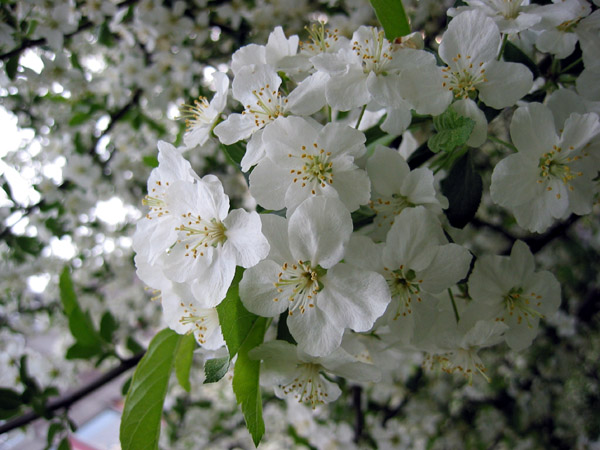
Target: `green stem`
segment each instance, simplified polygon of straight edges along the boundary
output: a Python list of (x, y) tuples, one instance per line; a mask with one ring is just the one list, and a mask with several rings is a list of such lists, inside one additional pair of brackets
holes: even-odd
[(328, 117), (329, 122), (332, 122), (332, 109), (330, 105), (327, 105)]
[(583, 61), (583, 58), (581, 57), (579, 58), (570, 64), (566, 67), (562, 69), (561, 70), (560, 72), (561, 74), (567, 72), (572, 68), (579, 64)]
[(498, 143), (516, 152), (518, 152), (518, 149), (512, 144), (493, 136), (488, 136), (488, 140), (489, 139), (494, 142)]
[(458, 323), (460, 319), (456, 305), (454, 298), (454, 297), (450, 288), (448, 288), (448, 293), (449, 293), (452, 304), (453, 309), (456, 321)]
[(497, 59), (499, 62), (501, 58), (505, 49), (506, 45), (508, 41), (508, 34), (504, 34), (504, 35), (501, 47), (499, 53), (497, 57)]
[(366, 109), (366, 104), (363, 106), (356, 124), (355, 127), (355, 129), (359, 129), (358, 128), (362, 120), (364, 113)]

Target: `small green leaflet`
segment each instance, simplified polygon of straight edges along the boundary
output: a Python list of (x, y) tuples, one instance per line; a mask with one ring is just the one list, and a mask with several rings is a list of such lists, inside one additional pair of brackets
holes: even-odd
[(194, 335), (190, 333), (190, 334), (183, 336), (175, 360), (175, 370), (177, 379), (180, 385), (188, 392), (190, 392), (191, 388), (189, 377), (193, 359), (193, 352), (196, 347), (196, 343)]
[[(237, 401), (241, 406), (248, 430), (257, 446), (263, 436), (265, 429), (262, 413), (262, 403), (259, 383), (260, 367), (260, 361), (251, 360), (248, 356), (249, 351), (262, 343), (267, 325), (267, 319), (253, 314), (246, 310), (239, 297), (239, 284), (244, 270), (238, 266), (232, 285), (229, 289), (226, 297), (217, 308), (223, 335), (229, 351), (229, 360), (237, 354), (233, 378), (233, 388)], [(211, 380), (218, 381), (217, 375), (223, 376), (227, 370), (224, 361), (213, 360), (206, 369), (207, 379), (211, 376)]]
[(457, 147), (465, 144), (468, 140), (476, 123), (471, 119), (460, 115), (450, 107), (441, 115), (434, 117), (433, 121), (437, 133), (428, 139), (428, 145), (431, 150), (436, 153), (442, 151), (450, 153)]
[(170, 376), (175, 364), (175, 359), (184, 336), (179, 335), (169, 329), (164, 329), (156, 335), (150, 343), (146, 353), (139, 363), (133, 376), (126, 398), (120, 426), (120, 441), (123, 450), (141, 450), (158, 449), (162, 410)]
[(221, 358), (210, 359), (205, 362), (205, 379), (204, 384), (216, 382), (223, 378), (224, 375), (226, 374), (230, 364), (230, 358), (226, 356)]
[(381, 24), (384, 30), (386, 38), (391, 41), (399, 37), (405, 36), (410, 33), (410, 25), (401, 0), (369, 0), (376, 14), (377, 18)]

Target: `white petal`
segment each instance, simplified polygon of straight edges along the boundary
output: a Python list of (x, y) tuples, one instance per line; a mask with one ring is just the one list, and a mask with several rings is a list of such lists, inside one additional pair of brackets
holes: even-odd
[(267, 256), (269, 252), (269, 245), (267, 240), (261, 231), (261, 220), (259, 216), (256, 212), (247, 212), (241, 209), (237, 209), (231, 211), (227, 217), (223, 222), (227, 229), (226, 234), (227, 240), (224, 245), (224, 250), (226, 247), (231, 248), (231, 253), (236, 265), (246, 268), (252, 267)]
[(281, 266), (270, 260), (260, 261), (256, 266), (250, 268), (245, 271), (239, 285), (240, 298), (246, 309), (255, 314), (266, 317), (273, 317), (280, 314), (288, 308), (288, 303), (286, 298), (279, 298), (279, 294), (273, 283), (277, 280), (277, 275), (281, 270)]
[(481, 100), (487, 105), (497, 109), (502, 109), (506, 107), (514, 105), (519, 99), (529, 92), (533, 84), (533, 76), (530, 70), (524, 64), (493, 61), (486, 65), (486, 71), (485, 75), (487, 80), (477, 85)]
[(468, 55), (472, 61), (478, 62), (486, 62), (495, 58), (499, 49), (501, 40), (499, 31), (494, 21), (479, 11), (474, 10), (462, 13), (455, 17), (450, 23), (447, 30), (444, 34), (439, 49), (440, 57), (448, 64), (453, 67), (453, 58), (460, 54), (465, 59)]
[(558, 144), (558, 137), (554, 128), (554, 121), (551, 111), (544, 105), (537, 103), (532, 103), (525, 107), (521, 107), (516, 110), (511, 121), (510, 130), (512, 141), (519, 151), (530, 155), (534, 158), (538, 158), (552, 149), (554, 145)]
[(297, 208), (290, 218), (288, 227), (290, 243), (290, 248), (295, 260), (310, 261), (313, 266), (320, 265), (325, 268), (330, 268), (342, 259), (345, 248), (352, 232), (352, 220), (349, 212), (339, 200), (331, 198), (319, 197), (314, 197), (306, 200)]
[[(324, 356), (329, 354), (341, 345), (343, 333), (343, 328), (330, 320), (324, 312), (320, 310), (318, 307), (306, 309), (304, 314), (296, 313), (288, 317), (287, 322), (290, 332), (294, 338), (298, 343), (298, 348), (312, 356)], [(317, 296), (317, 305), (319, 300)]]
[(317, 305), (340, 326), (359, 332), (367, 331), (372, 327), (375, 320), (383, 314), (390, 300), (389, 291), (385, 279), (379, 274), (354, 267), (350, 265), (341, 263), (328, 270), (324, 288), (319, 294)]

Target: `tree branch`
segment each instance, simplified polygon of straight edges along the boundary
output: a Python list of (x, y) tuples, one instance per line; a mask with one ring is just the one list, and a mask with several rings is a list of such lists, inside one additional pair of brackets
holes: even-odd
[[(62, 409), (67, 409), (73, 404), (109, 382), (116, 378), (136, 365), (143, 356), (145, 352), (141, 352), (128, 359), (122, 360), (119, 366), (115, 367), (91, 382), (72, 392), (50, 401), (46, 404), (46, 411), (50, 413)], [(1, 425), (0, 426), (0, 435), (16, 428), (24, 426), (41, 417), (37, 412), (30, 410), (24, 414)]]

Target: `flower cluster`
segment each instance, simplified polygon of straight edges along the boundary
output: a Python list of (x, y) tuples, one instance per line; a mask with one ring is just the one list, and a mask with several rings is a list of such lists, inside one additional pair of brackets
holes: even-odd
[[(567, 45), (547, 35), (553, 33), (572, 40), (590, 9), (579, 8), (568, 25), (551, 23), (578, 0), (533, 8), (520, 1), (499, 10), (497, 2), (471, 2), (455, 11), (439, 47), (440, 67), (432, 53), (424, 50), (419, 33), (392, 42), (386, 39), (383, 30), (362, 25), (348, 38), (320, 23), (309, 29), (309, 41), (286, 36), (279, 26), (270, 35), (266, 46), (252, 44), (236, 51), (231, 60), (233, 112), (226, 113), (229, 81), (224, 73), (215, 74), (216, 96), (187, 109), (188, 127), (182, 150), (160, 143), (159, 165), (150, 177), (147, 203), (151, 210), (139, 223), (134, 241), (140, 278), (161, 292), (166, 321), (178, 332), (193, 331), (201, 345), (215, 349), (218, 320), (214, 308), (224, 299), (237, 265), (246, 268), (238, 288), (242, 304), (253, 314), (270, 318), (289, 331), (289, 342), (267, 341), (249, 354), (264, 361), (265, 379), (279, 397), (292, 397), (313, 407), (336, 399), (340, 391), (322, 372), (360, 381), (378, 380), (383, 375), (375, 357), (402, 350), (426, 353), (424, 365), (464, 374), (470, 381), (476, 372), (487, 378), (478, 350), (504, 341), (515, 351), (528, 347), (537, 333), (540, 318), (552, 316), (560, 304), (560, 287), (550, 271), (535, 272), (534, 257), (525, 242), (515, 242), (510, 256), (475, 255), (451, 238), (452, 230), (441, 213), (450, 206), (429, 167), (412, 168), (398, 151), (369, 140), (363, 131), (375, 125), (392, 136), (404, 134), (416, 115), (440, 116), (451, 110), (474, 124), (461, 153), (486, 141), (486, 112), (513, 107), (533, 88), (533, 74), (526, 65), (501, 59), (509, 35), (535, 33), (539, 50), (563, 55)], [(585, 214), (591, 210), (599, 164), (596, 154), (600, 124), (596, 112), (572, 111), (562, 120), (545, 105), (532, 103), (515, 110), (509, 130), (517, 153), (504, 158), (492, 171), (491, 200), (511, 210), (520, 226), (539, 233), (570, 213)], [(237, 161), (262, 214), (231, 210), (218, 180), (210, 175), (198, 178), (180, 154), (214, 138), (226, 149), (236, 143), (246, 150)], [(460, 152), (446, 156), (446, 163), (461, 158)], [(374, 345), (373, 336), (385, 346)], [(451, 169), (440, 162), (438, 169)]]

